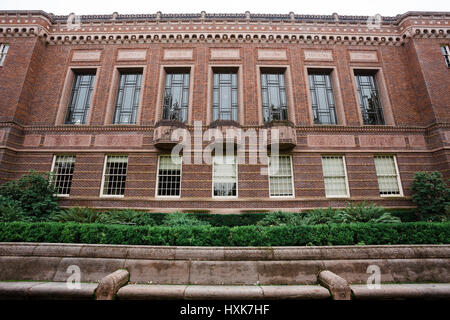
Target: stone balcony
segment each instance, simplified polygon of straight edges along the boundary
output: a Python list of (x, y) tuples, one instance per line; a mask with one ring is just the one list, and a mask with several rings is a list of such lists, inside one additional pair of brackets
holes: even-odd
[(267, 147), (271, 149), (271, 145), (278, 142), (280, 150), (287, 150), (291, 149), (295, 147), (297, 143), (296, 130), (294, 124), (289, 121), (272, 121), (265, 124), (265, 128), (267, 129)]
[(155, 124), (154, 135), (153, 137), (154, 145), (157, 149), (169, 150), (179, 143), (181, 139), (172, 139), (172, 134), (174, 130), (182, 128), (186, 128), (185, 124), (179, 121), (173, 120), (161, 120)]

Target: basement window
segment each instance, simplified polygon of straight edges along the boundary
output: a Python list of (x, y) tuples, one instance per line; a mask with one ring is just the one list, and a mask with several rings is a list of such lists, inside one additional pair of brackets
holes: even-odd
[(294, 196), (294, 191), (292, 169), (292, 165), (291, 156), (287, 155), (269, 156), (269, 179), (270, 197), (290, 197)]
[(54, 157), (52, 168), (53, 178), (54, 184), (56, 191), (57, 196), (69, 196), (71, 187), (74, 169), (75, 161), (75, 155), (58, 155)]
[(379, 186), (380, 196), (401, 196), (402, 194), (400, 179), (398, 172), (397, 164), (395, 156), (388, 156), (384, 155), (382, 156), (375, 156), (374, 159), (376, 170), (377, 177)]
[(179, 197), (181, 188), (181, 176), (182, 160), (180, 156), (163, 155), (159, 157), (158, 172), (158, 187), (157, 196), (168, 197)]
[(125, 192), (125, 187), (127, 171), (128, 156), (106, 156), (105, 161), (102, 183), (101, 189), (102, 191), (101, 196), (116, 196), (123, 197)]
[(213, 163), (213, 197), (237, 197), (237, 171), (236, 158), (233, 154), (233, 156), (214, 156)]
[(322, 158), (323, 172), (325, 188), (326, 197), (349, 197), (349, 189), (348, 185), (347, 174), (345, 164), (345, 160), (343, 156), (323, 156)]
[(3, 66), (4, 62), (5, 61), (7, 52), (8, 52), (9, 46), (8, 44), (0, 44), (0, 66)]

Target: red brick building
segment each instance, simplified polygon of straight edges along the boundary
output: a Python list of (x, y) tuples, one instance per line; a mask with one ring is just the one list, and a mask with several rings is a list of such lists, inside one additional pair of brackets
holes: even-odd
[[(110, 208), (139, 208), (154, 212), (181, 210), (208, 210), (212, 212), (238, 212), (279, 209), (297, 211), (315, 207), (344, 206), (347, 201), (369, 201), (388, 207), (412, 207), (410, 188), (414, 172), (437, 170), (450, 178), (450, 12), (410, 12), (393, 17), (331, 16), (237, 14), (155, 14), (143, 15), (57, 16), (40, 11), (0, 11), (0, 183), (15, 179), (32, 169), (41, 172), (54, 171), (62, 205)], [(169, 138), (174, 130), (184, 128), (204, 147), (208, 144), (201, 136), (208, 129), (238, 128), (245, 132), (270, 132), (276, 127), (280, 133), (280, 170), (261, 174), (264, 163), (238, 162), (233, 155), (228, 163), (173, 163), (167, 155), (176, 144)], [(200, 135), (194, 133), (194, 124), (201, 121)]]

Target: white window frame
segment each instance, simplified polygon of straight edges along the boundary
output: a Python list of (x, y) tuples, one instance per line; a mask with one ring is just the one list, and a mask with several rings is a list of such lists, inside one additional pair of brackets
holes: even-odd
[(163, 195), (165, 196), (158, 195), (159, 185), (159, 169), (161, 156), (172, 156), (169, 154), (161, 154), (158, 157), (157, 167), (156, 176), (155, 194), (155, 198), (164, 199), (172, 199), (181, 198), (182, 189), (181, 187), (182, 183), (183, 165), (183, 158), (184, 157), (180, 156), (181, 165), (180, 163), (180, 194), (178, 195), (171, 196)]
[[(56, 158), (62, 156), (71, 156), (75, 158), (76, 160), (76, 155), (64, 155), (56, 154), (52, 156), (54, 157), (53, 158), (50, 172), (52, 173), (51, 183), (54, 187), (55, 179), (54, 181), (55, 177), (54, 172), (56, 162)], [(63, 198), (69, 197), (70, 196), (70, 192), (69, 194), (62, 194), (56, 193), (55, 196)]]
[[(235, 162), (235, 166), (236, 194), (235, 196), (218, 196), (214, 195), (214, 182), (215, 184), (214, 177), (214, 173), (215, 159), (216, 155), (215, 154), (212, 158), (212, 198), (219, 199), (234, 199), (238, 198), (238, 190), (239, 192), (238, 184), (239, 186), (238, 179), (238, 167), (237, 156), (235, 155), (233, 155)], [(222, 155), (222, 157), (226, 157), (229, 155)]]
[(292, 155), (284, 155), (282, 154), (278, 156), (288, 156), (290, 159), (291, 179), (292, 193), (293, 194), (288, 196), (282, 195), (272, 195), (272, 191), (270, 187), (271, 186), (270, 179), (271, 178), (270, 171), (271, 158), (269, 155), (268, 160), (269, 165), (268, 169), (269, 187), (269, 197), (272, 198), (295, 198), (295, 190), (293, 164)]
[[(104, 188), (105, 178), (105, 174), (106, 170), (107, 162), (108, 157), (113, 156), (126, 156), (124, 155), (117, 155), (112, 154), (108, 155), (105, 155), (103, 168), (102, 175), (102, 179), (100, 189), (100, 197), (103, 198), (122, 198), (126, 195), (111, 195), (103, 194)], [(126, 155), (127, 159), (127, 176), (128, 174), (128, 155)]]
[[(6, 59), (6, 57), (10, 47), (8, 43), (0, 43), (0, 67), (2, 67), (3, 66)], [(6, 47), (6, 51), (5, 49)]]
[[(404, 195), (401, 181), (400, 174), (398, 167), (397, 160), (395, 155), (387, 154), (377, 154), (379, 155), (374, 155), (374, 165), (375, 163), (375, 157), (392, 157), (394, 161), (394, 168), (396, 172), (397, 182), (399, 189), (399, 194), (379, 194), (381, 198), (382, 197), (404, 197)], [(377, 181), (378, 185), (379, 185), (377, 172), (376, 171)], [(375, 167), (376, 169), (376, 164)]]
[[(326, 188), (325, 191), (325, 197), (328, 198), (350, 198), (350, 190), (349, 186), (348, 177), (346, 166), (345, 156), (341, 155), (323, 155), (321, 156), (322, 164), (322, 173), (324, 174), (324, 170), (323, 159), (325, 157), (338, 157), (342, 158), (343, 165), (345, 177), (346, 193), (348, 194), (344, 195), (327, 195)], [(325, 176), (323, 175), (324, 181), (324, 185), (325, 183)]]

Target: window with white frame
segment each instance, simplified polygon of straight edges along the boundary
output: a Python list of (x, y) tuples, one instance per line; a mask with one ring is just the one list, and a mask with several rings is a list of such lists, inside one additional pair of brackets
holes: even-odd
[(158, 173), (158, 183), (157, 196), (180, 196), (181, 180), (181, 175), (182, 161), (180, 156), (163, 155), (159, 156)]
[(4, 62), (5, 61), (7, 52), (8, 52), (9, 46), (8, 44), (0, 44), (0, 66), (3, 66)]
[(348, 183), (345, 165), (345, 160), (343, 156), (323, 156), (322, 159), (323, 172), (325, 188), (326, 197), (349, 197)]
[(402, 193), (399, 174), (398, 173), (396, 160), (394, 156), (386, 155), (376, 156), (375, 155), (374, 159), (376, 170), (377, 178), (379, 186), (380, 195), (383, 196), (397, 195), (401, 195)]
[(442, 45), (441, 48), (442, 54), (443, 54), (446, 66), (450, 68), (450, 49), (449, 45)]
[(125, 192), (125, 187), (127, 171), (128, 156), (106, 156), (103, 176), (102, 187), (102, 196), (123, 196)]
[(278, 155), (269, 157), (269, 181), (270, 197), (289, 197), (294, 195), (293, 186), (293, 178), (292, 169), (291, 156), (287, 155)]
[(68, 196), (70, 193), (74, 169), (75, 161), (75, 155), (55, 155), (52, 169), (54, 185), (56, 192), (57, 196)]
[(233, 197), (237, 196), (237, 171), (236, 158), (233, 154), (233, 156), (214, 156), (213, 161), (213, 197)]

